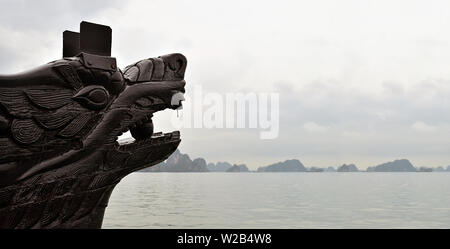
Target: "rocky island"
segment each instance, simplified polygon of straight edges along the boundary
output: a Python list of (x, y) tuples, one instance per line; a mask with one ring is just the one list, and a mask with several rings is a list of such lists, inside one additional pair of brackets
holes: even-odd
[(395, 160), (391, 162), (384, 163), (373, 167), (370, 167), (366, 170), (369, 172), (415, 172), (417, 171), (415, 167), (411, 164), (409, 160), (405, 159), (400, 159), (402, 160)]
[(208, 163), (207, 167), (210, 172), (225, 172), (230, 168), (233, 166), (230, 163), (226, 162), (217, 162), (216, 164), (212, 163)]
[(353, 164), (348, 164), (350, 165), (344, 164), (342, 166), (338, 167), (337, 172), (357, 172), (359, 171), (357, 167)]
[(205, 159), (201, 158), (197, 158), (193, 160), (190, 159), (189, 155), (183, 154), (177, 149), (165, 162), (162, 162), (152, 167), (145, 168), (140, 172), (210, 172), (208, 171)]
[(280, 162), (263, 167), (259, 167), (257, 171), (260, 172), (306, 172), (307, 170), (303, 164), (298, 160), (297, 159), (293, 159), (291, 160), (287, 160), (283, 162)]
[(441, 166), (433, 168), (424, 166), (418, 167), (413, 166), (409, 160), (405, 159), (396, 160), (367, 168), (367, 170), (359, 170), (355, 164), (344, 164), (340, 166), (319, 167), (315, 166), (307, 167), (297, 159), (293, 159), (264, 166), (257, 168), (257, 170), (251, 170), (244, 164), (232, 164), (228, 162), (220, 161), (216, 163), (208, 162), (202, 158), (191, 159), (188, 154), (183, 154), (177, 149), (168, 159), (154, 166), (140, 170), (140, 172), (329, 172), (411, 172), (450, 172), (450, 166), (445, 167)]
[(245, 164), (236, 165), (236, 164), (234, 165), (225, 172), (249, 172), (249, 170)]

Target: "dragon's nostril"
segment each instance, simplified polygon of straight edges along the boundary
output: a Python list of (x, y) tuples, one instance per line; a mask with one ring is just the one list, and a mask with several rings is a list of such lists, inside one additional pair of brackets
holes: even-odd
[(173, 71), (177, 71), (182, 68), (183, 64), (184, 64), (183, 60), (179, 59), (175, 60), (177, 61), (171, 62), (168, 64), (170, 69)]
[(164, 80), (180, 80), (184, 79), (185, 69), (186, 69), (187, 61), (185, 57), (181, 54), (168, 54), (170, 55), (165, 55), (160, 57), (164, 62), (166, 64), (166, 68), (164, 78)]

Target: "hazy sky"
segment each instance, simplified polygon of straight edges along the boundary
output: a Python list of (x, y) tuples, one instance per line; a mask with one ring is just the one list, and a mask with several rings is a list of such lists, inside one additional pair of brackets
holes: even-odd
[[(78, 30), (79, 22), (83, 20), (110, 25), (113, 30), (113, 53), (121, 67), (141, 59), (181, 51), (188, 59), (186, 78), (188, 85), (201, 85), (206, 92), (280, 92), (280, 137), (273, 140), (259, 140), (259, 130), (245, 129), (182, 129), (181, 151), (195, 157), (204, 157), (208, 162), (227, 161), (234, 163), (245, 163), (251, 168), (287, 159), (298, 158), (307, 166), (335, 166), (344, 163), (354, 163), (361, 169), (394, 159), (407, 158), (416, 166), (450, 165), (450, 32), (450, 1), (345, 0), (285, 1), (194, 1), (96, 1), (34, 1), (0, 0), (0, 73), (5, 74), (24, 70), (60, 58), (62, 53), (62, 31), (67, 29)], [(169, 117), (172, 112), (156, 115), (155, 130), (171, 131)]]

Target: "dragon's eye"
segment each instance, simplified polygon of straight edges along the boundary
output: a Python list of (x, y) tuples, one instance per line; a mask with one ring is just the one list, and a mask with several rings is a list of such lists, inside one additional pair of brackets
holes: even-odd
[(104, 87), (96, 85), (90, 85), (80, 90), (73, 98), (80, 102), (83, 105), (88, 108), (95, 110), (99, 110), (104, 108), (107, 104), (109, 99), (109, 95), (107, 90)]

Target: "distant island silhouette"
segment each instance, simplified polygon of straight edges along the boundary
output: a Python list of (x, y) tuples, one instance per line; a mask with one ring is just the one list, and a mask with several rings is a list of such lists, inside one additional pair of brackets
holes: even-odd
[(181, 153), (178, 149), (166, 160), (152, 167), (144, 168), (138, 172), (450, 172), (450, 165), (445, 168), (441, 166), (434, 168), (422, 166), (416, 168), (408, 159), (401, 159), (388, 162), (367, 168), (367, 170), (359, 170), (355, 164), (344, 164), (340, 166), (330, 166), (325, 168), (313, 166), (307, 167), (297, 159), (286, 160), (268, 165), (259, 167), (254, 171), (249, 170), (245, 164), (232, 164), (228, 162), (207, 163), (205, 159), (201, 158), (197, 158), (193, 160), (186, 154)]

